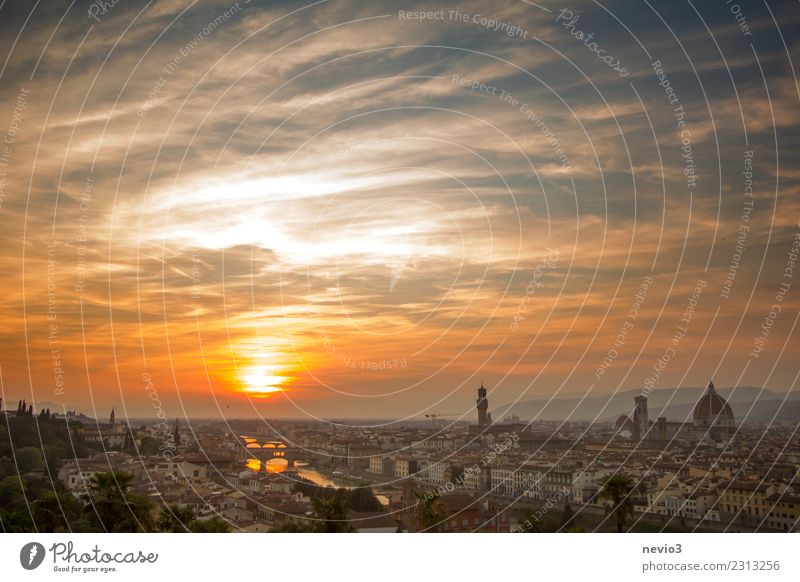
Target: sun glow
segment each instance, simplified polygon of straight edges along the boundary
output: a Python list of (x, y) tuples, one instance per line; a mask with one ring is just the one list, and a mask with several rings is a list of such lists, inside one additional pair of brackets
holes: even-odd
[(254, 397), (265, 396), (274, 393), (283, 391), (285, 387), (291, 379), (289, 376), (277, 374), (274, 367), (262, 365), (254, 365), (243, 370), (240, 376), (244, 392)]

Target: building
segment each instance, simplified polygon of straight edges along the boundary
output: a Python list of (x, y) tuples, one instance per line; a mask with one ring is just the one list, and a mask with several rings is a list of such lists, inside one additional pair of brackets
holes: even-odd
[(787, 532), (796, 532), (800, 531), (800, 496), (786, 492), (782, 494), (773, 494), (767, 499), (768, 503), (769, 511), (766, 522), (767, 527), (771, 529)]
[(487, 392), (482, 383), (478, 391), (478, 397), (476, 401), (476, 405), (478, 412), (478, 428), (484, 428), (492, 424), (491, 413), (488, 412), (488, 403)]
[(622, 415), (615, 421), (615, 429), (619, 435), (637, 441), (668, 441), (678, 438), (690, 440), (715, 442), (727, 440), (735, 434), (736, 426), (731, 407), (724, 398), (717, 393), (712, 380), (694, 408), (692, 423), (668, 421), (665, 417), (659, 417), (654, 423), (649, 420), (647, 395), (639, 395), (634, 398), (634, 409), (631, 416)]
[(730, 405), (716, 391), (712, 380), (709, 384), (705, 393), (696, 404), (693, 413), (693, 424), (698, 440), (709, 440), (713, 441), (726, 440), (732, 436), (735, 431), (734, 417)]
[(651, 438), (650, 431), (650, 425), (648, 415), (648, 410), (647, 397), (644, 395), (639, 395), (634, 398), (633, 429), (633, 437), (637, 440), (641, 440)]

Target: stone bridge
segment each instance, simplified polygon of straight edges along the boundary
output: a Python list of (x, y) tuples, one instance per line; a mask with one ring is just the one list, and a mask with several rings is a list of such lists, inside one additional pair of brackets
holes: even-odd
[(302, 449), (288, 444), (279, 439), (257, 438), (258, 437), (240, 436), (240, 442), (242, 443), (241, 454), (244, 460), (252, 458), (258, 459), (266, 469), (266, 463), (271, 460), (276, 459), (282, 459), (287, 461), (289, 467), (293, 467), (295, 461), (304, 459), (302, 458), (308, 454)]

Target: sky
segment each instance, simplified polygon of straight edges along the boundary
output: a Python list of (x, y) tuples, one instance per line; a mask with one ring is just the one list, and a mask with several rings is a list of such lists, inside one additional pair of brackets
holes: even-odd
[(29, 402), (105, 415), (188, 417), (423, 418), (424, 413), (474, 421), (476, 388), (484, 383), (497, 417), (505, 404), (530, 399), (704, 386), (712, 377), (717, 387), (758, 386), (777, 393), (797, 389), (800, 200), (797, 3), (721, 2), (356, 2), (164, 1), (62, 2), (0, 2), (0, 386), (5, 403)]

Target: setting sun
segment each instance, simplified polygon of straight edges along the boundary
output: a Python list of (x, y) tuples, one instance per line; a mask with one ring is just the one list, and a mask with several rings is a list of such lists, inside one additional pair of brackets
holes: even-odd
[(258, 365), (247, 368), (242, 372), (241, 377), (244, 392), (253, 396), (265, 396), (269, 394), (282, 391), (284, 386), (290, 381), (290, 377), (276, 374), (274, 368), (269, 366)]

